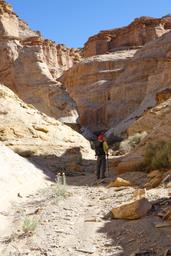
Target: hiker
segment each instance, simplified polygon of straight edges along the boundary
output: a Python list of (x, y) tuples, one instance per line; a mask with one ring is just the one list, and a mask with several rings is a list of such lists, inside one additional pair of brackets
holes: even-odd
[(102, 179), (105, 178), (106, 164), (106, 156), (108, 156), (108, 150), (109, 148), (105, 138), (104, 134), (101, 133), (97, 138), (97, 140), (95, 144), (95, 156), (97, 156), (97, 167), (96, 171), (97, 179), (100, 179), (100, 175)]

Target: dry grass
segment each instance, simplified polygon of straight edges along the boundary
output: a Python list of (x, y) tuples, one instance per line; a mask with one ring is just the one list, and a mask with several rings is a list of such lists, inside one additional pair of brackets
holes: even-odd
[(169, 143), (162, 141), (160, 141), (154, 144), (151, 143), (147, 145), (144, 158), (144, 162), (143, 164), (146, 170), (152, 170), (157, 169), (170, 168), (171, 166), (171, 143)]

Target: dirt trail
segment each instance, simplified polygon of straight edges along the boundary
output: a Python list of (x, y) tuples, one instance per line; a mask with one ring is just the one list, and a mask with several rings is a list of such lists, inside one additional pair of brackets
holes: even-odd
[[(41, 191), (36, 194), (29, 197), (26, 200), (21, 198), (21, 202), (13, 208), (13, 228), (11, 237), (1, 238), (0, 248), (3, 248), (2, 255), (7, 256), (11, 255), (16, 256), (22, 255), (35, 256), (40, 256), (44, 255), (51, 256), (84, 256), (88, 255), (97, 256), (117, 256), (121, 255), (126, 256), (135, 255), (134, 252), (142, 250), (150, 250), (156, 254), (146, 254), (149, 255), (164, 255), (165, 250), (171, 245), (171, 227), (167, 227), (160, 229), (155, 229), (155, 224), (162, 221), (151, 214), (139, 220), (128, 221), (124, 220), (111, 220), (109, 213), (113, 206), (119, 205), (123, 202), (126, 202), (132, 198), (134, 188), (124, 188), (117, 190), (113, 188), (107, 189), (105, 184), (100, 184), (97, 186), (91, 185), (95, 182), (93, 174), (84, 176), (74, 177), (67, 178), (67, 190), (69, 194), (66, 198), (56, 199), (53, 195), (52, 190)], [(23, 222), (26, 216), (38, 220), (38, 224), (33, 234), (28, 234), (24, 235), (22, 229)], [(153, 201), (163, 197), (166, 191), (162, 188), (149, 192), (149, 196)]]

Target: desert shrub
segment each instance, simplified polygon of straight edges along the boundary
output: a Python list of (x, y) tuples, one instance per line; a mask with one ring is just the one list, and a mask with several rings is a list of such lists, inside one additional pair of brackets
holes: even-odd
[(55, 181), (54, 188), (53, 186), (54, 196), (58, 199), (65, 198), (67, 196), (66, 177), (64, 172), (62, 175), (59, 173), (58, 173)]
[(147, 170), (158, 169), (167, 168), (171, 167), (171, 143), (166, 142), (162, 141), (160, 141), (154, 144), (150, 143), (149, 143), (146, 148), (144, 158), (144, 165)]
[(28, 233), (32, 232), (30, 233), (34, 232), (38, 224), (37, 220), (34, 220), (36, 219), (26, 217), (23, 222), (22, 228), (24, 233)]

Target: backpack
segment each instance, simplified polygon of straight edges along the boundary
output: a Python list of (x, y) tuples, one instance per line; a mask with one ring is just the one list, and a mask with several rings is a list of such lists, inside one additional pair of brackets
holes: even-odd
[(90, 142), (91, 148), (95, 150), (96, 157), (97, 156), (105, 155), (105, 153), (103, 147), (103, 142), (102, 141), (94, 140), (96, 141), (92, 141)]

